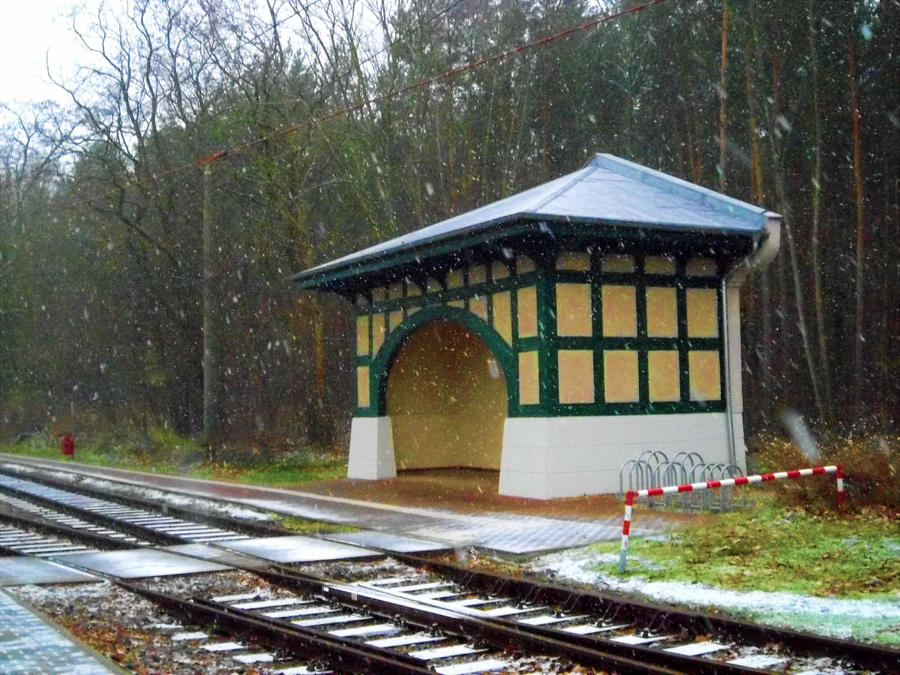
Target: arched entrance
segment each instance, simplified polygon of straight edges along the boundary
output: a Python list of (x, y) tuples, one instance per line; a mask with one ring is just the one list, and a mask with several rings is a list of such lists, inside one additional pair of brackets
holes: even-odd
[(447, 320), (434, 320), (426, 323), (408, 337), (396, 352), (387, 378), (386, 391), (386, 411), (392, 422), (394, 451), (397, 469), (456, 467), (499, 469), (503, 439), (503, 430), (508, 408), (506, 377), (495, 356), (481, 338), (461, 324)]

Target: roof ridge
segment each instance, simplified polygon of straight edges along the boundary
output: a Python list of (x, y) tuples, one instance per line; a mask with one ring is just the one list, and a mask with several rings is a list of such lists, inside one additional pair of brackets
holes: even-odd
[[(591, 166), (594, 160), (593, 159), (579, 169), (569, 174), (571, 180), (566, 181), (563, 186), (551, 193), (532, 207), (532, 211), (539, 211), (540, 209), (560, 195), (567, 191), (576, 184), (585, 176), (581, 175)], [(563, 175), (561, 178), (567, 177)]]

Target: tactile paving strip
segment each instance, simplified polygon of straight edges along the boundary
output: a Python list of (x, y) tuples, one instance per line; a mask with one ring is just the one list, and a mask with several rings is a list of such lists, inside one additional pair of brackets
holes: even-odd
[(118, 672), (105, 666), (98, 658), (51, 626), (5, 593), (0, 590), (0, 673), (62, 673), (82, 675), (101, 675)]

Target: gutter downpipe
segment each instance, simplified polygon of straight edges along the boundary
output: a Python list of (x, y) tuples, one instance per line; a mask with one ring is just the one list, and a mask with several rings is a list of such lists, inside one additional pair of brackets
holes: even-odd
[(782, 216), (772, 212), (765, 212), (766, 223), (764, 232), (754, 237), (753, 248), (751, 252), (728, 269), (723, 277), (721, 284), (723, 311), (723, 337), (725, 349), (724, 367), (727, 391), (726, 400), (726, 427), (729, 463), (738, 465), (746, 471), (745, 451), (741, 463), (738, 462), (737, 452), (738, 444), (743, 445), (743, 422), (741, 422), (740, 439), (736, 439), (735, 415), (743, 415), (740, 320), (740, 287), (752, 271), (766, 266), (775, 258), (780, 246)]

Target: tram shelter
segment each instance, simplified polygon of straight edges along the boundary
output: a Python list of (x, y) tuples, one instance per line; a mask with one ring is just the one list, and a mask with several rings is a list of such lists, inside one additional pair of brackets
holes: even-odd
[(293, 276), (298, 288), (334, 292), (352, 301), (356, 314), (356, 408), (351, 427), (348, 478), (393, 478), (398, 470), (457, 466), (500, 470), (500, 494), (542, 499), (618, 491), (619, 467), (648, 450), (699, 452), (706, 461), (746, 466), (742, 416), (739, 287), (750, 271), (772, 260), (779, 246), (781, 216), (694, 184), (608, 154), (597, 154), (581, 169), (534, 188), (318, 266)]

